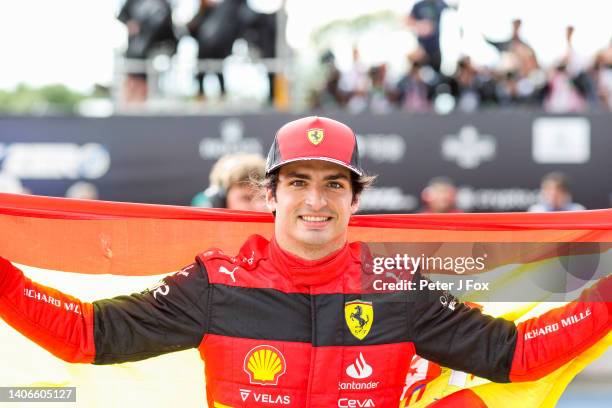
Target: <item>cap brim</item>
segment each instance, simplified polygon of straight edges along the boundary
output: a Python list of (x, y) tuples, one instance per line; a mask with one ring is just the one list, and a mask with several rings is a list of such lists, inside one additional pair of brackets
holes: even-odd
[(299, 158), (294, 158), (282, 161), (272, 166), (266, 170), (266, 174), (271, 172), (286, 164), (299, 161), (316, 160), (324, 161), (336, 164), (346, 168), (353, 172), (359, 176), (363, 176), (363, 171), (349, 165), (342, 161), (326, 157), (297, 157)]

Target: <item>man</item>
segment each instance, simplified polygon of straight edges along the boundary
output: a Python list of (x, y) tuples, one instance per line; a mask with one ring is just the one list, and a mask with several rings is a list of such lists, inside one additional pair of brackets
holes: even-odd
[[(144, 63), (148, 59), (158, 54), (173, 55), (176, 51), (178, 41), (174, 33), (172, 18), (172, 11), (170, 3), (166, 0), (126, 0), (116, 18), (126, 25), (128, 36), (128, 44), (125, 54), (126, 59), (140, 60)], [(125, 102), (137, 104), (145, 102), (150, 91), (147, 86), (147, 73), (145, 68), (138, 71), (128, 69), (123, 89)]]
[(516, 71), (519, 77), (527, 77), (535, 70), (539, 68), (539, 66), (534, 49), (522, 38), (521, 33), (522, 20), (515, 18), (512, 22), (512, 31), (511, 38), (505, 41), (499, 42), (487, 40), (493, 46), (501, 53), (505, 53), (505, 62), (509, 69)]
[(424, 205), (421, 212), (426, 213), (453, 213), (462, 212), (457, 207), (456, 199), (457, 193), (456, 187), (450, 178), (446, 177), (434, 177), (423, 190), (421, 194), (421, 198)]
[(442, 59), (440, 45), (440, 23), (442, 14), (445, 9), (449, 7), (444, 0), (421, 0), (416, 2), (406, 20), (407, 25), (415, 31), (420, 49), (425, 53), (425, 64), (431, 66), (435, 71), (440, 72), (441, 63)]
[[(452, 368), (501, 382), (534, 380), (561, 366), (610, 332), (612, 303), (600, 302), (612, 289), (609, 277), (583, 293), (581, 300), (589, 303), (573, 303), (519, 324), (486, 316), (438, 290), (378, 292), (365, 289), (371, 267), (366, 246), (359, 242), (347, 243), (347, 228), (351, 214), (358, 210), (360, 192), (372, 181), (360, 167), (355, 134), (345, 124), (326, 118), (308, 117), (285, 124), (277, 133), (266, 163), (266, 203), (275, 216), (274, 236), (271, 242), (257, 235), (249, 238), (235, 257), (213, 248), (197, 256), (196, 261), (143, 293), (86, 303), (31, 281), (7, 261), (0, 257), (0, 315), (18, 330), (59, 357), (72, 362), (107, 364), (143, 359), (173, 351), (198, 347), (206, 366), (207, 399), (210, 407), (262, 406), (321, 407), (398, 407), (413, 354)], [(582, 316), (571, 328), (549, 329), (562, 320)], [(40, 293), (53, 302), (36, 300), (23, 294)]]
[(213, 165), (209, 177), (210, 184), (208, 188), (194, 197), (191, 206), (221, 208), (248, 211), (266, 211), (265, 200), (254, 187), (252, 181), (263, 179), (265, 172), (265, 160), (260, 154), (236, 153), (223, 156)]
[(596, 54), (591, 73), (595, 83), (596, 91), (601, 107), (612, 111), (612, 38), (608, 45), (602, 49)]
[(560, 172), (552, 172), (544, 176), (541, 183), (540, 196), (540, 202), (529, 207), (528, 211), (533, 212), (573, 211), (578, 211), (586, 209), (582, 204), (572, 202), (571, 189), (569, 179), (566, 175)]

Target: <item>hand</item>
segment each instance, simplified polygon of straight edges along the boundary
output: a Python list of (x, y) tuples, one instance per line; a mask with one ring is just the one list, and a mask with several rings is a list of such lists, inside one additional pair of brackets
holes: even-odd
[(416, 22), (415, 29), (416, 32), (419, 37), (427, 37), (432, 35), (434, 31), (434, 25), (431, 21), (427, 20), (421, 20)]
[(0, 256), (0, 296), (3, 292), (3, 284), (7, 278), (12, 268), (12, 264), (7, 260), (4, 258)]
[(138, 34), (140, 30), (140, 26), (139, 25), (136, 21), (132, 20), (131, 20), (129, 21), (128, 21), (126, 25), (127, 25), (128, 34), (131, 38), (132, 37)]
[(602, 301), (606, 302), (608, 307), (610, 324), (612, 325), (612, 275), (610, 275), (601, 279), (596, 283), (594, 287), (598, 293)]

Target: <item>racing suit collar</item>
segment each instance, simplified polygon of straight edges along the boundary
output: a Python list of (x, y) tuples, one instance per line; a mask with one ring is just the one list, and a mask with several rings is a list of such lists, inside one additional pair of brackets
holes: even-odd
[(295, 285), (310, 286), (324, 284), (340, 276), (352, 259), (348, 243), (338, 250), (318, 260), (307, 260), (299, 257), (283, 249), (278, 245), (277, 241), (273, 238), (270, 243), (269, 255), (273, 263), (279, 266), (281, 271), (287, 273)]

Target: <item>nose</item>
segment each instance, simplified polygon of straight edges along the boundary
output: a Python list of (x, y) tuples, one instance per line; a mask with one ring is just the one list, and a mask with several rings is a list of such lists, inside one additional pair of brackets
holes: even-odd
[(312, 185), (307, 191), (306, 196), (305, 204), (313, 210), (317, 211), (327, 206), (327, 202), (324, 191), (321, 187)]

